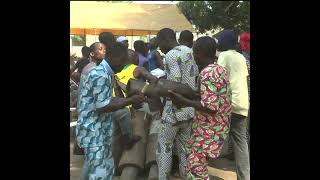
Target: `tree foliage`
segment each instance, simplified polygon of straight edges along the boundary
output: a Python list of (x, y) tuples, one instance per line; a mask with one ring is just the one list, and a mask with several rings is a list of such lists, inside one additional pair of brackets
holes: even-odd
[(203, 33), (206, 31), (219, 28), (226, 29), (232, 29), (239, 33), (247, 31), (250, 31), (250, 1), (180, 1), (177, 5), (181, 11), (191, 23), (191, 24), (195, 25), (196, 29)]

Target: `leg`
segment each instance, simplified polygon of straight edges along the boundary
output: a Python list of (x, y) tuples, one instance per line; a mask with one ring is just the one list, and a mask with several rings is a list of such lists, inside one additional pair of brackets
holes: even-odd
[(180, 128), (177, 134), (176, 143), (177, 150), (179, 159), (179, 169), (180, 175), (183, 179), (186, 175), (187, 159), (186, 144), (190, 137), (191, 133), (191, 119), (190, 121), (182, 122), (183, 123), (179, 124), (179, 128)]
[(106, 145), (107, 146), (102, 146), (90, 148), (84, 148), (85, 156), (85, 161), (83, 169), (82, 174), (81, 180), (94, 180), (98, 179), (105, 180), (112, 180), (113, 175), (114, 171), (114, 167), (112, 155), (110, 146)]
[(124, 135), (128, 137), (128, 138), (132, 138), (133, 136), (133, 127), (131, 119), (131, 114), (128, 108), (124, 107), (126, 108), (120, 109), (114, 112), (112, 118), (117, 121), (121, 130), (123, 136)]
[(160, 131), (158, 137), (158, 146), (156, 156), (157, 154), (157, 160), (159, 176), (159, 180), (169, 180), (171, 168), (172, 168), (172, 150), (173, 142), (175, 138), (178, 128), (168, 123), (162, 123), (160, 127)]
[(206, 158), (203, 153), (198, 153), (194, 151), (192, 151), (188, 158), (187, 171), (187, 178), (185, 179), (196, 180), (209, 180), (209, 176), (207, 166), (207, 162)]
[(236, 165), (237, 175), (237, 179), (240, 180), (250, 180), (250, 166), (248, 149), (247, 136), (246, 131), (247, 133), (247, 122), (246, 118), (240, 117), (239, 116), (239, 115), (232, 114), (231, 118), (230, 137), (232, 142), (235, 159)]
[(124, 107), (126, 108), (120, 109), (118, 110), (113, 113), (113, 119), (117, 121), (119, 126), (121, 130), (122, 135), (125, 146), (125, 149), (131, 149), (132, 146), (142, 138), (138, 136), (135, 136), (133, 133), (133, 126), (131, 118), (131, 114), (128, 108)]
[(123, 152), (124, 144), (124, 142), (122, 140), (122, 135), (121, 130), (119, 124), (117, 120), (113, 119), (113, 129), (112, 146), (112, 151), (114, 160), (115, 168), (115, 174), (117, 175), (119, 174), (118, 169), (120, 159)]

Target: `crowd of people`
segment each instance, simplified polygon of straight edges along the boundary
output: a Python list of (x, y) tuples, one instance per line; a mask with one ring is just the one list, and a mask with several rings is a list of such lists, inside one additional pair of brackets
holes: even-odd
[[(76, 146), (83, 150), (85, 161), (82, 171), (81, 179), (86, 180), (102, 179), (111, 180), (117, 167), (112, 152), (114, 133), (120, 131), (125, 143), (124, 149), (130, 149), (142, 138), (133, 131), (132, 116), (136, 111), (144, 111), (144, 106), (150, 97), (146, 97), (142, 92), (128, 96), (126, 90), (129, 80), (134, 79), (156, 85), (161, 78), (175, 82), (186, 84), (192, 88), (197, 98), (189, 99), (178, 93), (169, 90), (170, 97), (161, 97), (160, 118), (156, 155), (158, 170), (158, 180), (169, 180), (172, 172), (174, 149), (177, 149), (179, 176), (183, 179), (209, 179), (207, 160), (218, 158), (224, 145), (226, 138), (230, 138), (236, 165), (237, 180), (250, 180), (249, 147), (249, 88), (250, 80), (249, 76), (250, 64), (250, 33), (244, 33), (239, 36), (232, 30), (222, 30), (215, 39), (208, 36), (200, 37), (195, 41), (192, 33), (187, 30), (181, 32), (178, 41), (175, 32), (169, 28), (163, 28), (147, 43), (141, 40), (134, 41), (134, 50), (128, 48), (128, 38), (124, 36), (115, 37), (111, 32), (104, 32), (99, 35), (99, 42), (95, 42), (89, 47), (82, 47), (82, 58), (75, 64), (70, 66), (70, 73), (72, 86), (69, 106), (77, 108), (78, 116), (76, 131)], [(164, 55), (160, 56), (159, 49)]]

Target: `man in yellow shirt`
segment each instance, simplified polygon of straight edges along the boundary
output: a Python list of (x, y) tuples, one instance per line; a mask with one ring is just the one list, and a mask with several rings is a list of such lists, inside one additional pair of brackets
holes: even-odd
[(224, 30), (217, 36), (218, 42), (218, 49), (221, 53), (219, 55), (217, 63), (222, 66), (226, 68), (228, 76), (229, 76), (230, 88), (232, 96), (232, 112), (231, 119), (230, 136), (234, 152), (235, 161), (236, 161), (237, 176), (237, 180), (250, 180), (250, 166), (248, 149), (247, 138), (247, 121), (249, 105), (248, 88), (247, 81), (248, 71), (245, 57), (241, 54), (236, 51), (236, 47), (238, 39), (238, 37), (234, 31), (230, 30)]

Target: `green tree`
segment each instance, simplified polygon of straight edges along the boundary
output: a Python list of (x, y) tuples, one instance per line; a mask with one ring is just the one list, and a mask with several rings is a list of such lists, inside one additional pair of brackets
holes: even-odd
[(226, 29), (232, 29), (239, 33), (250, 30), (250, 1), (180, 1), (177, 5), (181, 11), (191, 23), (191, 24), (195, 25), (196, 29), (203, 33), (206, 31), (219, 28)]

